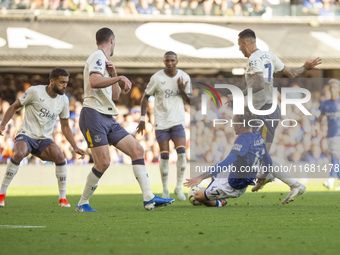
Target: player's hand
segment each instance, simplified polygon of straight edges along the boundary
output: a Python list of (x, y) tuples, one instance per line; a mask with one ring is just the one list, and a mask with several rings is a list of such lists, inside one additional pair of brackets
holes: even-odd
[(0, 135), (4, 136), (3, 135), (3, 131), (5, 130), (5, 126), (4, 125), (0, 125)]
[(140, 121), (140, 122), (136, 129), (137, 129), (137, 134), (143, 134), (143, 133), (145, 129), (145, 121)]
[(108, 72), (112, 77), (116, 77), (117, 75), (116, 69), (115, 68), (112, 62), (111, 62), (107, 60), (105, 61), (106, 67), (106, 68)]
[(177, 81), (178, 87), (180, 91), (181, 92), (185, 92), (186, 84), (187, 86), (188, 82), (187, 80), (184, 84), (183, 77), (179, 77)]
[(131, 90), (132, 84), (130, 80), (126, 77), (124, 76), (120, 76), (120, 82), (121, 80), (124, 84), (124, 92), (127, 93)]
[(316, 59), (306, 61), (304, 65), (306, 69), (307, 70), (318, 69), (320, 68), (316, 68), (316, 66), (321, 64), (322, 62), (321, 58), (317, 57), (319, 58), (314, 58)]
[(202, 182), (203, 178), (197, 177), (196, 178), (188, 179), (186, 179), (186, 181), (183, 185), (187, 187), (191, 187), (190, 188), (199, 184)]
[(81, 149), (77, 147), (77, 148), (74, 149), (74, 150), (77, 154), (82, 155), (77, 159), (84, 159), (86, 152)]

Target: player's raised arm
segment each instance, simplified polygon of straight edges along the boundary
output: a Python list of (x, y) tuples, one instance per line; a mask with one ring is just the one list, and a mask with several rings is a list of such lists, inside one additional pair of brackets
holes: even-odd
[(22, 106), (19, 100), (17, 99), (8, 109), (5, 114), (3, 119), (0, 125), (0, 135), (3, 135), (3, 131), (4, 131), (9, 120), (14, 116), (15, 112), (19, 110)]
[(182, 96), (183, 100), (189, 104), (190, 104), (190, 101), (192, 96), (191, 94), (187, 94), (185, 91), (187, 84), (188, 86), (189, 81), (184, 82), (183, 79), (183, 77), (179, 77), (177, 81), (179, 92), (180, 90), (180, 95)]
[(285, 66), (285, 67), (282, 71), (283, 74), (290, 78), (294, 78), (308, 70), (318, 69), (320, 69), (316, 67), (322, 63), (322, 62), (321, 58), (314, 58), (316, 59), (309, 60), (305, 62), (303, 66), (296, 68), (290, 68)]

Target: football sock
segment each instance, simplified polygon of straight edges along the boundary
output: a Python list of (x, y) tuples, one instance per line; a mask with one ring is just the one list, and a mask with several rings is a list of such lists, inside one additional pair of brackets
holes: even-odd
[(20, 162), (19, 164), (12, 159), (11, 158), (9, 162), (7, 165), (6, 171), (4, 176), (1, 188), (0, 194), (2, 194), (6, 193), (7, 189), (11, 182), (14, 177), (18, 171)]
[(96, 189), (98, 185), (98, 183), (103, 173), (100, 172), (93, 167), (89, 174), (88, 174), (85, 186), (83, 192), (83, 193), (79, 202), (78, 205), (89, 204), (89, 200), (93, 194)]
[(169, 164), (169, 160), (167, 159), (162, 159), (161, 157), (160, 161), (160, 165), (159, 163), (161, 178), (163, 186), (163, 191), (168, 191), (168, 180)]
[(177, 182), (176, 187), (181, 189), (183, 181), (186, 167), (187, 160), (186, 159), (186, 155), (185, 153), (176, 154), (178, 155), (176, 166), (177, 166)]
[(56, 168), (55, 168), (57, 180), (58, 181), (59, 195), (59, 199), (67, 198), (66, 197), (66, 185), (67, 173), (66, 162), (64, 162), (60, 164), (56, 164)]
[[(290, 173), (278, 171), (274, 171), (270, 173), (276, 178), (277, 178), (288, 185), (289, 187), (293, 185), (298, 183), (298, 181), (289, 174)], [(279, 166), (282, 164), (280, 164), (274, 160), (273, 161), (273, 166)]]
[(134, 174), (139, 184), (143, 194), (143, 197), (144, 201), (149, 201), (153, 199), (154, 198), (154, 194), (152, 193), (149, 179), (145, 166), (144, 159), (140, 159), (132, 161), (132, 166)]

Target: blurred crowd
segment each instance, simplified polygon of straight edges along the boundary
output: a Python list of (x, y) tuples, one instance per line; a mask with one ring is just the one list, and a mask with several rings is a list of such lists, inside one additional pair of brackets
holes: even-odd
[(123, 16), (139, 14), (144, 15), (192, 15), (215, 16), (260, 16), (264, 15), (271, 16), (297, 15), (320, 16), (331, 16), (340, 15), (340, 0), (280, 0), (276, 1), (268, 0), (0, 0), (0, 6), (3, 14), (9, 9), (46, 10), (64, 11), (70, 14), (87, 13), (91, 15), (95, 13), (103, 13), (107, 15), (118, 14)]
[[(308, 89), (313, 97), (305, 106), (312, 114), (311, 116), (304, 115), (297, 107), (287, 104), (287, 115), (281, 119), (293, 119), (297, 121), (297, 125), (293, 128), (288, 128), (279, 123), (272, 148), (271, 155), (292, 163), (309, 162), (319, 163), (327, 162), (327, 143), (326, 139), (327, 129), (327, 122), (324, 118), (320, 123), (315, 121), (320, 114), (319, 108), (322, 101), (330, 99), (330, 88), (325, 79), (302, 79), (292, 80), (284, 78), (277, 78), (274, 85), (280, 90), (281, 87), (300, 87)], [(210, 99), (211, 106), (207, 108), (211, 110), (205, 115), (201, 115), (200, 90), (195, 87), (196, 81), (203, 81), (201, 77), (193, 78), (193, 87), (194, 103), (191, 107), (186, 104), (186, 120), (185, 127), (187, 142), (187, 160), (204, 161), (212, 164), (222, 160), (230, 151), (236, 137), (233, 128), (230, 124), (212, 126), (212, 119), (232, 120), (232, 109), (224, 104), (220, 107), (216, 107), (214, 102)], [(155, 137), (154, 122), (154, 97), (149, 97), (146, 131), (143, 135), (137, 135), (136, 130), (140, 116), (140, 101), (145, 88), (149, 80), (150, 76), (139, 76), (137, 77), (129, 77), (134, 85), (132, 90), (127, 94), (123, 94), (116, 104), (120, 114), (116, 119), (128, 132), (135, 136), (144, 148), (146, 163), (158, 162), (160, 153), (158, 144)], [(23, 92), (31, 86), (49, 83), (47, 75), (19, 75), (7, 74), (0, 76), (0, 96), (1, 100), (0, 109), (0, 120), (8, 108)], [(79, 115), (82, 108), (83, 94), (83, 78), (82, 74), (71, 75), (67, 91), (70, 102), (70, 117), (69, 122), (78, 147), (90, 152), (79, 128)], [(5, 136), (0, 136), (0, 163), (6, 163), (13, 154), (13, 148), (15, 135), (22, 122), (24, 115), (24, 111), (20, 110), (8, 125)], [(92, 159), (89, 153), (84, 160), (79, 160), (62, 134), (59, 123), (56, 123), (53, 138), (57, 145), (62, 149), (69, 164), (84, 164), (91, 163)], [(213, 85), (226, 82), (244, 89), (245, 85), (244, 79), (239, 78), (228, 80), (221, 77), (221, 80), (205, 78), (204, 83)], [(131, 164), (129, 157), (110, 146), (111, 158), (111, 164), (117, 164), (122, 163)], [(46, 163), (31, 155), (24, 160), (23, 164), (31, 163), (38, 164)], [(174, 162), (178, 158), (171, 142), (170, 161)], [(289, 98), (300, 98), (304, 95), (297, 93), (291, 93)], [(285, 125), (295, 125), (296, 123), (285, 123)], [(222, 97), (222, 102), (227, 100)]]

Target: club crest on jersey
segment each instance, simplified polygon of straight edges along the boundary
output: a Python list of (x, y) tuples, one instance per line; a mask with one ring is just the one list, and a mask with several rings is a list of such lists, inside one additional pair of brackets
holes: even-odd
[(95, 135), (94, 137), (94, 141), (98, 143), (98, 141), (99, 143), (102, 139), (100, 135)]

